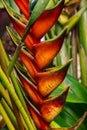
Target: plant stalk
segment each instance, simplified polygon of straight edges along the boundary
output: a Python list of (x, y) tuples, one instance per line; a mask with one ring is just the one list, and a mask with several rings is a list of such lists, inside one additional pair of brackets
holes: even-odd
[(11, 109), (8, 105), (4, 99), (5, 98), (1, 98), (1, 102), (4, 108), (10, 119), (14, 126), (15, 126), (16, 130), (19, 130), (18, 126), (17, 121)]
[(3, 117), (9, 129), (10, 130), (16, 130), (10, 120), (2, 104), (1, 103), (0, 101), (0, 113)]
[(27, 125), (30, 130), (33, 130), (33, 127), (31, 121), (23, 107), (17, 95), (16, 94), (15, 92), (14, 94), (14, 90), (13, 90), (11, 85), (8, 80), (6, 76), (0, 66), (0, 78), (1, 82), (5, 88), (7, 88), (11, 97), (15, 103), (18, 108), (18, 109), (22, 115)]

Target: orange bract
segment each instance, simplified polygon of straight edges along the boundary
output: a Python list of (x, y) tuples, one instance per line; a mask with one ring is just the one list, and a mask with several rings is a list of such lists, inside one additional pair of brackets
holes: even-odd
[(20, 51), (19, 55), (22, 61), (26, 67), (30, 75), (34, 78), (36, 76), (37, 72), (41, 71), (40, 70), (37, 66), (35, 62), (34, 63), (34, 59), (33, 56), (28, 53), (24, 51)]
[(23, 86), (24, 90), (26, 90), (27, 93), (30, 98), (37, 107), (38, 107), (38, 105), (42, 103), (42, 98), (40, 94), (38, 93), (37, 88), (33, 83), (28, 80), (25, 79), (22, 75), (18, 74), (19, 76), (19, 78)]
[(31, 28), (30, 32), (32, 36), (38, 39), (42, 38), (49, 30), (55, 23), (57, 20), (63, 8), (64, 0), (60, 3), (61, 4), (56, 7), (50, 10), (47, 10), (43, 12), (40, 16), (35, 22)]
[(63, 68), (58, 71), (50, 72), (51, 71), (45, 72), (37, 73), (37, 77), (35, 78), (37, 78), (36, 82), (37, 80), (38, 90), (43, 97), (46, 97), (47, 96), (52, 92), (59, 86), (61, 82), (63, 82), (64, 79), (67, 72), (68, 68), (70, 64), (70, 61), (68, 64), (63, 67)]
[(49, 64), (57, 54), (59, 51), (63, 43), (63, 42), (65, 35), (64, 33), (63, 36), (62, 36), (57, 39), (53, 41), (45, 42), (47, 41), (43, 42), (42, 42), (34, 46), (33, 49), (35, 51), (33, 51), (35, 59), (35, 61), (40, 69), (45, 68), (48, 64), (49, 66)]
[(29, 110), (32, 117), (36, 125), (39, 130), (48, 130), (49, 126), (49, 123), (46, 123), (41, 116), (40, 113), (37, 112), (33, 109), (35, 108), (33, 108), (28, 104), (30, 103), (27, 103), (28, 109)]
[(61, 112), (63, 107), (66, 100), (66, 98), (69, 88), (67, 88), (60, 96), (56, 97), (55, 97), (51, 99), (50, 98), (46, 101), (40, 106), (40, 113), (43, 118), (46, 122), (52, 122), (50, 121), (54, 120), (55, 117)]

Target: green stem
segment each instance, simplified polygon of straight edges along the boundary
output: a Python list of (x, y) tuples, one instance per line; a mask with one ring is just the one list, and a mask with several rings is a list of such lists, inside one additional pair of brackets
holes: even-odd
[(56, 57), (55, 60), (55, 65), (57, 66), (61, 66), (62, 63), (61, 58), (60, 52)]
[(55, 36), (53, 28), (50, 29), (51, 37), (52, 38), (56, 37)]
[[(14, 72), (12, 72), (10, 77), (11, 77), (11, 80), (15, 89), (16, 92), (22, 104), (22, 105), (29, 116), (31, 119), (33, 127), (35, 127), (35, 125), (34, 122), (33, 122), (28, 110), (23, 96), (18, 83), (15, 75)], [(8, 58), (7, 55), (3, 47), (2, 42), (0, 41), (1, 42), (1, 48), (2, 48), (3, 56), (6, 62), (6, 65), (9, 66), (9, 60)], [(3, 91), (4, 96), (6, 97)], [(0, 89), (3, 90), (3, 89)], [(6, 99), (7, 100), (8, 98)], [(3, 87), (2, 87), (3, 88)], [(35, 128), (34, 129), (35, 129)]]
[(2, 97), (4, 97), (4, 98), (10, 107), (12, 108), (12, 106), (10, 98), (7, 90), (3, 87), (1, 83), (0, 84), (0, 95), (1, 93)]
[(48, 34), (47, 32), (45, 36), (46, 40), (50, 39), (49, 35)]
[(10, 120), (7, 114), (4, 109), (3, 105), (0, 103), (0, 113), (3, 117), (9, 129), (10, 130), (16, 130)]
[[(70, 33), (69, 33), (66, 39), (67, 51), (68, 59), (72, 58), (71, 57), (71, 37)], [(72, 69), (70, 65), (68, 72), (71, 76), (72, 74)]]
[(8, 69), (7, 68), (6, 63), (2, 49), (2, 44), (0, 39), (0, 64), (3, 70), (8, 78), (9, 79)]
[[(80, 45), (81, 43), (83, 47), (86, 54), (87, 56), (87, 28), (86, 30), (87, 26), (87, 9), (81, 17), (79, 21), (79, 25), (78, 23), (79, 27), (78, 25), (79, 29), (79, 35)], [(87, 6), (87, 0), (82, 0), (80, 6), (80, 8), (85, 6), (86, 4)]]
[(6, 76), (0, 66), (0, 77), (1, 83), (2, 83), (4, 87), (8, 89), (10, 95), (18, 108), (18, 109), (22, 115), (27, 125), (30, 130), (33, 130), (33, 127), (31, 121), (23, 107), (17, 95), (16, 96), (16, 92), (15, 94), (14, 91)]
[(2, 97), (1, 102), (4, 108), (10, 119), (14, 126), (15, 126), (16, 130), (19, 130), (18, 126), (17, 121), (12, 111), (4, 99)]
[[(18, 84), (15, 76), (13, 72), (12, 71), (10, 78), (11, 76), (11, 79), (13, 83), (13, 85), (18, 96), (23, 106), (26, 111), (27, 112), (28, 112), (27, 105), (26, 107), (25, 101), (21, 92), (20, 88)], [(4, 49), (1, 41), (0, 40), (0, 45), (2, 50), (3, 56), (6, 62), (6, 65), (9, 66), (9, 60)]]
[(81, 76), (81, 81), (84, 86), (87, 87), (87, 66), (86, 68), (87, 62), (87, 57), (83, 48), (82, 45), (81, 45), (78, 37), (76, 37), (77, 39), (77, 45), (79, 53), (80, 60), (80, 64)]
[[(24, 123), (22, 123), (20, 115), (16, 106), (12, 100), (11, 98), (11, 101), (7, 91), (5, 90), (1, 83), (0, 84), (0, 92), (2, 96), (3, 98), (4, 96), (4, 98), (10, 107), (13, 111), (17, 120), (18, 124), (21, 130), (22, 129), (23, 130), (23, 126), (21, 125)], [(14, 90), (14, 92), (15, 92), (15, 91)]]
[(12, 60), (11, 64), (9, 65), (8, 70), (9, 75), (11, 75), (14, 65), (17, 59), (22, 46), (24, 45), (22, 44), (24, 43), (20, 42), (13, 57)]
[(87, 57), (85, 53), (83, 48), (81, 47), (79, 49), (80, 61), (81, 73), (81, 77), (82, 83), (86, 88), (87, 86), (87, 66), (86, 68), (87, 62)]
[(9, 65), (9, 61), (6, 53), (4, 49), (3, 44), (0, 39), (0, 47), (2, 51), (4, 59), (5, 59), (7, 67)]
[(76, 34), (74, 29), (72, 32), (72, 59), (73, 57), (72, 66), (72, 74), (76, 79), (77, 77), (77, 49), (76, 38)]

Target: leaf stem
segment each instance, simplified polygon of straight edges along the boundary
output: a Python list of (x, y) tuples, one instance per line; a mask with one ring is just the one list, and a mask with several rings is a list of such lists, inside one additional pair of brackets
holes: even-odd
[(20, 51), (24, 43), (20, 41), (20, 43), (18, 45), (14, 55), (12, 59), (12, 61), (8, 68), (8, 72), (10, 76), (11, 75), (14, 65), (18, 57)]
[[(28, 112), (27, 105), (26, 107), (25, 101), (22, 94), (19, 86), (17, 82), (16, 78), (14, 74), (14, 72), (12, 72), (10, 77), (11, 77), (12, 82), (16, 92), (25, 110)], [(6, 62), (6, 66), (9, 66), (9, 60), (4, 49), (1, 41), (0, 40), (0, 45), (2, 49), (3, 56)]]
[(0, 66), (0, 77), (1, 83), (2, 83), (4, 87), (8, 89), (10, 95), (18, 108), (18, 109), (22, 115), (27, 125), (30, 130), (33, 130), (33, 127), (30, 119), (27, 114), (20, 101), (17, 95), (16, 96), (16, 92), (15, 94), (14, 91), (11, 85), (6, 76)]
[(18, 126), (17, 121), (11, 109), (8, 105), (4, 99), (5, 98), (1, 98), (1, 102), (4, 108), (10, 119), (14, 126), (15, 126), (16, 130), (19, 130)]
[(7, 91), (2, 85), (0, 82), (0, 92), (1, 96), (5, 99), (9, 106), (12, 108), (11, 100), (10, 99), (9, 95)]
[(0, 101), (0, 113), (3, 117), (9, 129), (10, 130), (16, 130), (10, 120), (2, 104), (1, 103)]
[(72, 74), (76, 79), (77, 77), (77, 50), (76, 37), (76, 33), (75, 28), (72, 32), (72, 59), (73, 57), (72, 66)]

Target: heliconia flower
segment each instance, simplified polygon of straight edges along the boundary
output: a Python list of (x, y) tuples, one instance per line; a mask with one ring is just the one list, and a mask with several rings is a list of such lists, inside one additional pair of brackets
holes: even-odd
[(38, 90), (43, 97), (44, 97), (48, 96), (52, 91), (53, 93), (53, 89), (54, 91), (58, 86), (59, 84), (60, 86), (61, 81), (62, 83), (64, 79), (70, 64), (71, 60), (69, 61), (65, 64), (65, 65), (60, 68), (60, 69), (55, 67), (54, 70), (52, 67), (52, 71), (50, 68), (50, 70), (46, 72), (42, 72), (38, 73), (37, 72), (36, 79)]
[[(29, 33), (27, 34), (31, 36), (29, 37), (33, 37), (33, 38), (38, 40), (39, 39), (45, 35), (55, 23), (57, 21), (58, 17), (60, 14), (63, 8), (64, 2), (64, 0), (61, 0), (54, 8), (47, 10), (44, 11), (34, 23), (31, 27)], [(24, 29), (25, 29), (28, 22), (26, 20), (26, 24), (20, 21), (19, 17), (17, 17), (19, 16), (15, 17), (15, 13), (12, 9), (11, 12), (12, 12), (11, 14), (9, 10), (8, 12), (8, 8), (11, 8), (4, 2), (6, 1), (3, 1), (5, 6), (8, 13), (11, 18), (11, 20), (13, 24), (18, 32), (19, 33), (21, 33), (18, 35), (22, 35), (24, 31)], [(37, 41), (35, 44), (38, 43)], [(13, 18), (14, 22), (12, 20)], [(49, 18), (50, 20), (47, 19)], [(28, 43), (27, 44), (28, 46)]]
[(37, 65), (34, 61), (34, 57), (28, 53), (22, 50), (21, 52), (20, 50), (19, 56), (22, 61), (27, 69), (29, 73), (32, 77), (33, 78), (36, 76), (37, 72), (41, 71), (40, 70), (37, 66)]
[(45, 122), (41, 116), (39, 112), (35, 111), (35, 110), (28, 102), (27, 104), (28, 110), (29, 110), (32, 117), (38, 129), (39, 130), (48, 130), (49, 126), (49, 123)]
[(21, 11), (28, 20), (30, 16), (30, 7), (29, 0), (20, 0), (22, 1), (18, 0), (14, 0), (15, 2), (18, 6)]
[[(18, 47), (13, 58), (11, 65), (13, 65), (8, 68), (9, 71), (9, 68), (13, 69), (14, 65), (15, 64), (19, 53), (19, 56), (23, 64), (21, 67), (20, 62), (16, 62), (19, 63), (15, 65), (15, 67), (17, 71), (17, 75), (19, 78), (23, 92), (26, 104), (28, 108), (30, 115), (32, 118), (38, 130), (73, 130), (75, 129), (77, 125), (71, 128), (51, 128), (51, 127), (50, 123), (59, 115), (62, 110), (64, 106), (69, 89), (69, 87), (66, 88), (63, 92), (59, 94), (54, 96), (50, 96), (50, 95), (63, 81), (65, 77), (71, 62), (71, 59), (64, 65), (59, 68), (60, 67), (55, 67), (46, 69), (46, 68), (52, 61), (60, 50), (62, 46), (65, 37), (69, 31), (75, 24), (79, 19), (84, 9), (79, 13), (70, 19), (64, 26), (60, 34), (52, 39), (48, 40), (41, 41), (41, 39), (54, 25), (57, 21), (59, 16), (61, 13), (64, 6), (64, 4), (65, 0), (58, 0), (56, 4), (54, 7), (47, 9), (46, 7), (49, 1), (50, 0), (42, 0), (40, 4), (39, 0), (34, 9), (30, 15), (30, 0), (14, 0), (16, 4), (17, 4), (19, 8), (21, 13), (19, 14), (14, 11), (7, 3), (5, 0), (2, 0), (3, 4), (9, 15), (11, 21), (15, 29), (19, 35), (15, 35), (16, 33), (14, 34), (11, 29), (8, 29), (11, 37), (17, 48), (18, 45)], [(21, 48), (25, 46), (20, 45), (20, 43), (25, 43), (26, 47), (27, 48)], [(32, 125), (32, 124), (25, 122), (26, 124), (24, 125)], [(39, 11), (39, 6), (41, 6)], [(26, 112), (24, 115), (27, 117), (25, 114), (27, 114)], [(86, 115), (87, 117), (87, 112)]]
[(30, 97), (31, 101), (32, 99), (33, 104), (37, 106), (38, 108), (38, 105), (42, 103), (42, 98), (40, 94), (38, 93), (37, 88), (33, 83), (24, 77), (23, 78), (23, 74), (22, 76), (19, 72), (18, 74), (19, 78), (25, 91), (27, 92), (28, 97)]
[(59, 1), (58, 3), (54, 8), (47, 10), (45, 10), (35, 22), (31, 28), (30, 32), (34, 38), (35, 37), (37, 39), (39, 39), (43, 37), (50, 29), (55, 23), (57, 20), (64, 6), (64, 1), (66, 0), (61, 0), (59, 4)]
[(67, 87), (65, 91), (61, 94), (58, 96), (54, 96), (56, 97), (49, 98), (41, 104), (40, 109), (40, 113), (43, 118), (46, 122), (52, 122), (50, 121), (54, 120), (55, 117), (59, 115), (58, 114), (62, 111), (64, 104), (66, 100), (66, 97), (68, 93), (69, 87)]
[(35, 61), (40, 69), (45, 68), (48, 64), (49, 66), (49, 64), (57, 54), (59, 51), (63, 43), (65, 37), (66, 29), (64, 30), (63, 31), (60, 36), (58, 36), (53, 39), (47, 41), (41, 42), (35, 45), (32, 50), (34, 54)]

